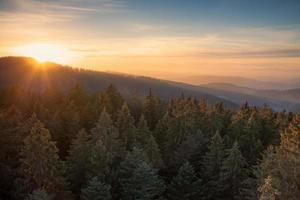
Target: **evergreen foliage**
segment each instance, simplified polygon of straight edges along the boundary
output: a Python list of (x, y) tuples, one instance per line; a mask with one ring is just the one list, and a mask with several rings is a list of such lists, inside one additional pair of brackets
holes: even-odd
[(48, 89), (39, 93), (29, 92), (17, 86), (0, 91), (0, 199), (10, 200), (23, 199), (85, 199), (120, 199), (124, 200), (181, 199), (286, 199), (297, 200), (300, 195), (300, 162), (299, 158), (300, 140), (300, 113), (275, 112), (267, 106), (257, 108), (245, 103), (237, 110), (228, 109), (223, 103), (212, 104), (208, 101), (184, 96), (167, 100), (160, 99), (152, 89), (146, 97), (136, 93), (124, 96), (113, 86), (109, 85), (105, 90), (98, 93), (91, 93), (78, 84), (66, 91), (61, 91), (55, 88)]
[(108, 185), (107, 185), (101, 181), (96, 177), (94, 177), (89, 181), (87, 185), (81, 192), (81, 200), (111, 200), (112, 198), (110, 192), (110, 188), (112, 188)]
[(260, 196), (262, 199), (267, 198), (274, 198), (278, 195), (278, 199), (288, 199), (295, 200), (299, 198), (300, 192), (300, 128), (300, 112), (294, 116), (294, 118), (285, 131), (281, 133), (281, 141), (279, 146), (269, 148), (265, 153), (258, 170), (257, 175), (261, 184), (260, 189)]
[(203, 161), (203, 167), (202, 172), (203, 180), (205, 181), (204, 188), (205, 193), (207, 194), (205, 199), (216, 199), (221, 197), (222, 191), (223, 190), (221, 182), (221, 177), (220, 177), (224, 160), (225, 160), (225, 147), (222, 138), (218, 132), (216, 132), (216, 133), (211, 139), (210, 145), (208, 147), (208, 151), (205, 155)]
[(168, 192), (168, 199), (173, 200), (190, 200), (201, 199), (201, 181), (202, 180), (197, 177), (193, 167), (187, 161), (185, 164), (180, 167), (178, 173), (172, 180), (169, 187)]
[(61, 191), (65, 185), (64, 180), (60, 171), (61, 165), (58, 155), (58, 150), (55, 144), (55, 142), (51, 141), (51, 136), (48, 130), (44, 126), (40, 121), (34, 124), (29, 135), (25, 138), (24, 142), (24, 146), (21, 152), (22, 157), (21, 160), (21, 168), (20, 170), (25, 179), (25, 183), (34, 188), (44, 188), (48, 192), (53, 193), (57, 193)]
[(80, 189), (86, 184), (87, 174), (91, 167), (89, 166), (91, 165), (90, 160), (90, 153), (91, 147), (90, 138), (87, 134), (85, 130), (81, 130), (78, 134), (76, 138), (73, 140), (70, 148), (69, 155), (67, 158), (66, 164), (67, 168), (66, 172), (67, 180), (71, 183), (70, 186), (72, 190), (75, 194), (79, 194)]
[[(136, 199), (145, 200), (149, 200), (158, 198), (164, 190), (164, 183), (162, 179), (158, 175), (154, 169), (144, 160), (141, 161), (142, 152), (137, 151), (132, 153), (134, 154), (127, 156), (124, 162), (122, 163), (120, 171), (121, 172), (121, 176), (122, 196), (124, 200)], [(134, 161), (139, 160), (139, 163)]]
[(221, 174), (220, 176), (222, 184), (222, 197), (225, 199), (243, 199), (243, 192), (244, 182), (248, 176), (246, 168), (247, 164), (242, 154), (239, 149), (238, 143), (236, 142), (235, 142), (232, 148), (228, 150), (227, 151), (227, 155), (224, 161), (223, 161)]

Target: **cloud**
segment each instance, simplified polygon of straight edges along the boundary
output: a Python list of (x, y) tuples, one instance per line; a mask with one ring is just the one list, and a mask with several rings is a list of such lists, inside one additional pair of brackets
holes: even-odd
[(75, 48), (72, 50), (80, 52), (90, 57), (105, 56), (114, 56), (123, 57), (134, 56), (162, 57), (201, 58), (267, 58), (276, 57), (300, 57), (300, 50), (299, 45), (292, 40), (288, 42), (286, 41), (282, 46), (281, 41), (278, 42), (274, 41), (272, 45), (257, 40), (245, 42), (240, 38), (234, 38), (226, 37), (216, 34), (204, 34), (206, 35), (181, 37), (182, 36), (156, 37), (121, 38), (107, 38), (104, 40), (98, 38), (96, 39), (91, 38), (87, 41), (81, 43)]
[(121, 12), (125, 7), (124, 1), (112, 0), (97, 0), (99, 1), (89, 0), (82, 1), (76, 0), (68, 0), (64, 1), (52, 0), (25, 0), (27, 1), (19, 0), (0, 0), (0, 12), (22, 13), (26, 14), (31, 13), (39, 14), (43, 15), (45, 13), (53, 13), (51, 14), (57, 13), (68, 12), (69, 15), (74, 14), (80, 14), (97, 12), (100, 13), (106, 13)]
[[(300, 28), (296, 26), (272, 27), (231, 27), (206, 30), (206, 26), (199, 23), (193, 24), (191, 29), (186, 29), (183, 24), (166, 23), (162, 21), (154, 22), (145, 18), (138, 18), (128, 9), (125, 1), (109, 0), (70, 0), (60, 1), (14, 0), (8, 1), (0, 0), (0, 55), (9, 55), (12, 47), (20, 46), (35, 43), (51, 43), (59, 44), (68, 50), (75, 58), (80, 57), (84, 65), (128, 66), (133, 66), (132, 71), (142, 66), (148, 69), (157, 66), (158, 71), (164, 70), (168, 72), (176, 68), (180, 72), (188, 71), (194, 73), (193, 71), (208, 70), (226, 68), (226, 70), (219, 70), (221, 74), (229, 68), (228, 73), (248, 71), (256, 66), (255, 70), (266, 68), (271, 69), (281, 65), (283, 70), (287, 65), (292, 69), (299, 68), (300, 48)], [(79, 63), (73, 62), (75, 66)]]
[(131, 31), (140, 33), (145, 32), (155, 32), (159, 31), (159, 32), (163, 31), (167, 29), (167, 26), (152, 24), (139, 23), (135, 23), (131, 25), (130, 24), (130, 29)]

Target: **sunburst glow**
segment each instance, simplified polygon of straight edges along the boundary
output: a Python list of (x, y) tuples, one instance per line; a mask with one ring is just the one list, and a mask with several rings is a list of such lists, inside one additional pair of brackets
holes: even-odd
[(30, 44), (22, 46), (17, 47), (15, 51), (19, 55), (32, 57), (36, 59), (41, 62), (48, 61), (56, 62), (61, 63), (65, 63), (70, 60), (67, 51), (67, 50), (60, 46), (52, 44), (47, 44), (37, 43), (35, 44)]

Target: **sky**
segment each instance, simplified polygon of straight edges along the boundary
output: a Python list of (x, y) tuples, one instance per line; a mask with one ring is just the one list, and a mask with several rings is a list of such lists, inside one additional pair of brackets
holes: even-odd
[(28, 0), (0, 0), (0, 56), (20, 55), (31, 56), (41, 60), (49, 60), (71, 66), (103, 71), (108, 71), (150, 76), (167, 79), (178, 80), (182, 77), (202, 75), (229, 76), (239, 76), (266, 80), (300, 78), (300, 0), (151, 0)]

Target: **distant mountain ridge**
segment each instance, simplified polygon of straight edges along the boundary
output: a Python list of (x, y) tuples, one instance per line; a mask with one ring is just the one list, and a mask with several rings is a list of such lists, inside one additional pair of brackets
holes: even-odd
[(0, 59), (0, 88), (4, 88), (10, 86), (18, 84), (26, 89), (34, 91), (39, 91), (50, 87), (54, 87), (63, 90), (67, 90), (78, 83), (91, 92), (99, 91), (105, 88), (110, 84), (113, 84), (123, 95), (127, 95), (136, 91), (145, 96), (149, 91), (150, 87), (154, 92), (154, 93), (164, 99), (168, 99), (174, 97), (178, 97), (182, 94), (189, 96), (193, 96), (197, 98), (202, 98), (207, 99), (208, 102), (212, 104), (223, 101), (228, 107), (235, 107), (239, 106), (228, 100), (223, 99), (201, 91), (197, 86), (169, 81), (146, 77), (117, 74), (74, 68), (49, 62), (43, 63), (38, 63), (35, 59), (24, 57), (4, 57)]
[(281, 90), (272, 89), (266, 90), (267, 89), (262, 90), (254, 89), (235, 85), (226, 83), (210, 83), (208, 84), (202, 85), (210, 88), (221, 89), (226, 91), (237, 92), (250, 95), (261, 97), (265, 97), (270, 99), (277, 100), (286, 101), (296, 103), (300, 103), (300, 88)]
[(282, 81), (265, 81), (254, 79), (247, 78), (243, 77), (233, 76), (215, 76), (205, 75), (202, 75), (198, 76), (191, 76), (180, 78), (181, 81), (192, 84), (197, 85), (209, 84), (214, 83), (222, 83), (231, 84), (237, 86), (256, 89), (262, 90), (266, 90), (277, 89), (284, 90), (300, 88), (300, 77), (297, 79), (293, 79)]
[(247, 102), (251, 105), (260, 107), (266, 104), (276, 110), (284, 110), (293, 111), (300, 108), (300, 89), (282, 90), (263, 90), (244, 87), (226, 83), (213, 83), (201, 85), (195, 85), (141, 76), (135, 76), (126, 74), (103, 72), (74, 68), (49, 62), (39, 63), (35, 59), (24, 57), (4, 57), (0, 59), (0, 89), (15, 85), (20, 85), (26, 89), (37, 92), (51, 87), (58, 88), (64, 92), (79, 83), (90, 92), (94, 92), (102, 90), (112, 83), (124, 96), (137, 92), (145, 96), (151, 88), (155, 94), (164, 99), (168, 99), (182, 95), (195, 97), (199, 99), (203, 98), (207, 100), (210, 105), (221, 101), (229, 107), (236, 108), (242, 103)]
[(238, 86), (232, 84), (224, 83), (210, 83), (208, 84), (200, 85), (201, 89), (211, 94), (218, 96), (223, 96), (223, 98), (227, 98), (236, 103), (240, 102), (240, 101), (245, 99), (252, 104), (259, 106), (264, 105), (262, 104), (267, 104), (273, 108), (278, 110), (282, 109), (291, 110), (295, 110), (300, 108), (300, 88), (296, 89), (284, 90), (261, 90), (244, 87)]

